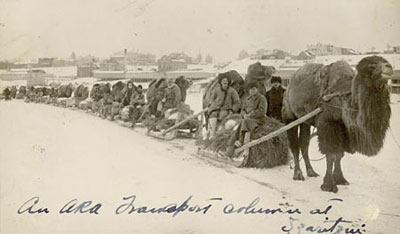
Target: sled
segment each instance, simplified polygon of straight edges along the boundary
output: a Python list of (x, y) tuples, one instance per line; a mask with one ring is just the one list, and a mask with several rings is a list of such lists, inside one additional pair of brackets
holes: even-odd
[(321, 108), (317, 108), (311, 112), (292, 122), (273, 132), (258, 139), (252, 141), (240, 147), (235, 150), (235, 154), (239, 154), (242, 151), (250, 149), (250, 147), (254, 146), (270, 139), (281, 134), (282, 133), (287, 131), (293, 127), (298, 125), (310, 119), (319, 114), (322, 110)]
[[(124, 121), (120, 119), (117, 119), (113, 121), (120, 125), (128, 128), (132, 128), (132, 122), (130, 121)], [(133, 127), (144, 127), (142, 123), (135, 123), (135, 126)]]
[(261, 143), (269, 140), (279, 135), (297, 125), (298, 125), (319, 114), (323, 110), (320, 108), (318, 108), (313, 111), (290, 123), (270, 133), (255, 140), (251, 141), (249, 135), (246, 137), (245, 135), (245, 140), (244, 144), (240, 147), (236, 148), (233, 155), (234, 158), (244, 158), (240, 164), (236, 162), (232, 162), (233, 160), (229, 158), (225, 157), (221, 157), (218, 152), (213, 151), (201, 148), (200, 146), (198, 149), (198, 154), (209, 159), (220, 162), (239, 167), (246, 167), (250, 156), (250, 148)]
[(191, 129), (183, 128), (184, 124), (188, 123), (188, 122), (202, 114), (209, 109), (207, 108), (190, 116), (182, 120), (170, 127), (166, 129), (162, 129), (162, 130), (158, 132), (156, 131), (148, 130), (148, 135), (154, 137), (159, 138), (157, 139), (171, 140), (177, 137), (180, 138), (193, 139), (197, 138), (200, 129), (198, 129), (194, 132), (191, 131)]
[(206, 158), (204, 159), (215, 161), (221, 163), (230, 165), (236, 167), (240, 167), (242, 166), (244, 157), (237, 157), (233, 159), (223, 156), (217, 152), (205, 149), (202, 149), (200, 146), (197, 151), (198, 157), (202, 159)]
[[(234, 154), (232, 159), (228, 157), (223, 154), (223, 153), (205, 148), (199, 147), (198, 149), (198, 153), (203, 156), (208, 158), (209, 159), (214, 160), (220, 162), (226, 163), (233, 166), (238, 167), (245, 167), (247, 164), (248, 159), (250, 154), (249, 149), (246, 149), (242, 151), (238, 154)], [(244, 143), (250, 142), (250, 133), (246, 133), (244, 139)]]
[(209, 108), (206, 108), (201, 111), (194, 114), (181, 121), (177, 123), (173, 126), (167, 129), (162, 131), (162, 133), (163, 135), (178, 128), (188, 122), (192, 119), (193, 119), (209, 110)]
[(166, 140), (166, 141), (170, 141), (176, 138), (178, 130), (171, 131), (163, 135), (161, 131), (154, 131), (148, 130), (146, 133), (146, 135), (159, 139)]

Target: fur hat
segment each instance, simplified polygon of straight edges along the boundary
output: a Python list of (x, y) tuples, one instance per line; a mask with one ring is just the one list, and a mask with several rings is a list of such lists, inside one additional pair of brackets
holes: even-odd
[(232, 85), (231, 84), (231, 81), (229, 77), (230, 76), (228, 76), (224, 73), (220, 73), (219, 75), (218, 73), (217, 80), (218, 78), (218, 82), (220, 85), (223, 79), (227, 79), (228, 81), (228, 86)]
[(258, 83), (255, 81), (251, 81), (253, 82), (249, 82), (246, 86), (247, 89), (249, 90), (255, 87), (258, 88)]
[(282, 83), (282, 80), (280, 76), (272, 76), (270, 83), (272, 84), (273, 83)]

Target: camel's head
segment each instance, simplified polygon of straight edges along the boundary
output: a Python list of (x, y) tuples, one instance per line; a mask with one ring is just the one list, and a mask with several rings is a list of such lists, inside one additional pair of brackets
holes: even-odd
[(187, 89), (194, 83), (190, 80), (189, 80), (183, 76), (178, 76), (180, 77), (176, 78), (175, 83), (176, 84), (181, 88)]
[(381, 87), (387, 83), (387, 79), (393, 74), (393, 70), (392, 66), (388, 61), (383, 58), (379, 56), (371, 56), (363, 58), (356, 67), (357, 71), (359, 75), (368, 79), (370, 79), (369, 82), (371, 85), (374, 84), (378, 87)]
[(352, 148), (356, 151), (371, 156), (376, 155), (383, 146), (385, 135), (390, 123), (391, 110), (390, 105), (390, 94), (386, 85), (387, 81), (386, 76), (393, 74), (392, 66), (384, 58), (377, 56), (370, 56), (362, 59), (356, 67), (357, 73), (352, 83), (351, 100), (350, 106), (358, 111), (344, 111), (344, 118), (350, 128), (349, 135), (352, 139)]
[(275, 67), (273, 66), (265, 66), (260, 63), (261, 62), (257, 62), (253, 64), (252, 64), (248, 67), (248, 71), (247, 74), (251, 76), (256, 78), (259, 77), (265, 77), (269, 80), (276, 71)]

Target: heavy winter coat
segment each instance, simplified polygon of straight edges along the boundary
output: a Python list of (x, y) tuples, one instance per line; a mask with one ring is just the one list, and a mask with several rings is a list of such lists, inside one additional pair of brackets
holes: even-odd
[(166, 87), (165, 90), (165, 101), (163, 105), (164, 108), (167, 109), (176, 108), (181, 101), (181, 95), (180, 88), (175, 84), (171, 86), (173, 87)]
[(230, 86), (227, 90), (223, 90), (220, 85), (219, 87), (215, 88), (211, 97), (211, 102), (210, 109), (209, 113), (222, 111), (231, 111), (235, 113), (239, 111), (241, 103), (240, 100), (239, 96), (235, 89), (231, 88)]
[(130, 102), (131, 105), (135, 107), (139, 105), (144, 105), (145, 103), (145, 97), (143, 93), (135, 92), (134, 92), (131, 97)]
[(267, 101), (268, 105), (267, 112), (267, 116), (274, 118), (281, 121), (282, 119), (281, 111), (282, 111), (283, 100), (285, 89), (279, 86), (280, 87), (276, 88), (272, 87), (266, 94)]
[(242, 112), (249, 115), (248, 118), (256, 120), (256, 122), (260, 125), (264, 125), (265, 123), (266, 118), (267, 102), (265, 97), (259, 93), (256, 94), (248, 97), (247, 97), (242, 108)]

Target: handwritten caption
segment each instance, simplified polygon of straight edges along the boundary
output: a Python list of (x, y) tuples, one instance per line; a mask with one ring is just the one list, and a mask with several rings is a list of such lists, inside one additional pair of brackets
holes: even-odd
[[(329, 213), (333, 208), (335, 203), (340, 203), (344, 201), (338, 198), (330, 199), (325, 207), (302, 210), (286, 203), (277, 208), (263, 207), (259, 207), (260, 198), (256, 198), (246, 206), (237, 206), (236, 204), (230, 203), (223, 205), (223, 209), (217, 211), (224, 215), (269, 215), (271, 216), (284, 215), (288, 216), (288, 224), (281, 226), (280, 231), (287, 234), (296, 233), (331, 233), (338, 234), (342, 233), (361, 234), (366, 233), (366, 224), (362, 223), (358, 224), (350, 220), (346, 220), (344, 217), (330, 218)], [(177, 217), (180, 213), (196, 213), (205, 215), (211, 212), (213, 206), (218, 202), (222, 202), (224, 199), (220, 197), (210, 198), (205, 205), (193, 204), (192, 200), (193, 196), (190, 196), (182, 202), (178, 203), (170, 203), (160, 207), (152, 207), (144, 205), (136, 205), (136, 194), (122, 198), (122, 203), (117, 206), (114, 211), (115, 215), (153, 214), (169, 214), (173, 218)], [(63, 215), (79, 214), (100, 215), (103, 206), (102, 203), (97, 203), (89, 200), (81, 202), (76, 199), (72, 199), (64, 204), (58, 211), (58, 214)], [(26, 214), (30, 215), (47, 214), (51, 213), (50, 209), (40, 204), (40, 197), (34, 196), (23, 203), (16, 212), (21, 215)], [(322, 217), (321, 225), (308, 225), (300, 221), (300, 216), (305, 214)]]

